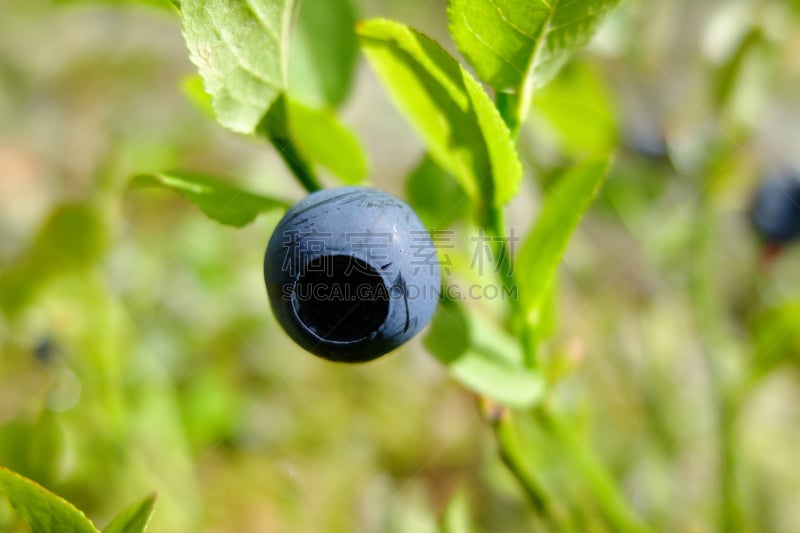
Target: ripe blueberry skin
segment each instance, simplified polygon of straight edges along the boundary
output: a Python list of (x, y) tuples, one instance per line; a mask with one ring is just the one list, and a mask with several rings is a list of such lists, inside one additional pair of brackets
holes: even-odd
[(753, 226), (755, 230), (764, 241), (771, 244), (786, 244), (800, 238), (800, 176), (788, 173), (783, 173), (768, 178), (756, 189), (750, 213)]
[(314, 192), (289, 209), (276, 227), (267, 247), (264, 263), (264, 275), (271, 306), (276, 319), (291, 338), (306, 350), (326, 359), (342, 362), (365, 362), (376, 358), (398, 347), (418, 333), (430, 320), (437, 305), (441, 279), (437, 255), (428, 231), (410, 207), (390, 194), (366, 187), (342, 187)]

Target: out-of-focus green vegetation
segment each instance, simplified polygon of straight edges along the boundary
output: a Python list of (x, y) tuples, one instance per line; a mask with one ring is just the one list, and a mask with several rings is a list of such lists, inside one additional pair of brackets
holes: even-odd
[[(247, 190), (293, 202), (304, 194), (270, 145), (227, 133), (203, 112), (177, 18), (166, 3), (29, 1), (0, 3), (0, 463), (63, 496), (101, 525), (152, 491), (160, 494), (150, 531), (431, 531), (470, 522), (477, 531), (528, 531), (541, 520), (498, 456), (495, 442), (470, 394), (453, 381), (418, 339), (392, 355), (365, 366), (339, 366), (312, 357), (292, 344), (271, 318), (262, 279), (263, 250), (280, 213), (269, 211), (241, 230), (207, 220), (179, 194), (128, 186), (131, 177), (175, 169), (232, 177)], [(587, 156), (617, 151), (607, 182), (568, 250), (559, 281), (541, 300), (542, 329), (554, 334), (541, 348), (548, 389), (547, 409), (517, 415), (519, 444), (563, 513), (581, 530), (605, 531), (600, 515), (616, 504), (595, 498), (612, 478), (635, 509), (658, 531), (793, 531), (800, 518), (800, 387), (796, 373), (800, 347), (800, 250), (789, 248), (767, 265), (745, 215), (751, 190), (773, 165), (799, 165), (800, 8), (782, 0), (625, 0), (613, 11), (588, 49), (576, 55), (552, 83), (535, 94), (518, 146), (526, 173), (521, 193), (510, 206), (508, 227), (527, 229), (560, 171)], [(439, 210), (450, 225), (467, 215), (450, 209), (463, 195), (431, 161), (416, 168), (424, 153), (418, 140), (381, 91), (375, 76), (362, 60), (341, 120), (356, 132), (370, 155), (372, 184), (410, 199), (431, 222)], [(394, 18), (424, 31), (452, 50), (443, 1), (364, 1), (360, 15)], [(0, 531), (26, 531), (5, 501), (0, 501)], [(306, 87), (309, 104), (343, 97), (330, 87)], [(424, 196), (430, 180), (451, 202)], [(360, 180), (366, 162), (340, 171)], [(307, 54), (325, 53), (310, 42)]]

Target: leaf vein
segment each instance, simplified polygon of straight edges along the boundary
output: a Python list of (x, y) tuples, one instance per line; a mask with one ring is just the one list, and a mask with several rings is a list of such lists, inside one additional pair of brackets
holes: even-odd
[(266, 34), (270, 36), (276, 43), (280, 44), (280, 38), (278, 34), (271, 27), (268, 23), (263, 17), (259, 10), (252, 4), (252, 0), (244, 0), (245, 7), (251, 12), (262, 27), (266, 30)]
[(597, 20), (602, 13), (602, 9), (593, 12), (587, 13), (579, 17), (570, 20), (560, 25), (553, 27), (549, 28), (548, 34), (552, 34), (559, 31), (569, 27), (575, 25), (588, 19), (592, 19)]
[(521, 74), (523, 72), (512, 61), (505, 57), (502, 53), (495, 49), (476, 32), (470, 25), (468, 20), (466, 16), (464, 16), (464, 21), (466, 29), (468, 29), (483, 46), (499, 58), (517, 72)]
[(535, 36), (520, 28), (510, 20), (500, 7), (496, 2), (496, 0), (488, 0), (489, 4), (491, 4), (495, 9), (498, 13), (506, 25), (521, 35), (531, 40), (535, 40)]
[[(245, 60), (236, 50), (235, 46), (227, 40), (221, 27), (206, 5), (202, 6), (208, 15), (213, 29), (217, 35), (236, 61), (236, 65), (245, 73), (257, 80), (280, 91), (281, 86), (274, 81), (267, 78), (253, 67), (247, 64)], [(244, 101), (237, 96), (236, 98), (241, 101)]]

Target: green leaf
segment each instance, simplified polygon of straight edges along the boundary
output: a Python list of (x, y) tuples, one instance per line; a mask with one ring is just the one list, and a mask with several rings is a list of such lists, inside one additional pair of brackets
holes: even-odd
[[(522, 178), (522, 167), (508, 128), (494, 104), (489, 98), (480, 84), (462, 68), (464, 82), (484, 138), (490, 161), (493, 189), (493, 205), (497, 208), (502, 207), (518, 193)], [(486, 179), (483, 175), (480, 180)]]
[(340, 122), (332, 111), (313, 109), (293, 100), (288, 99), (288, 124), (290, 135), (302, 155), (309, 161), (325, 167), (347, 184), (361, 184), (367, 179), (369, 169), (366, 156), (356, 136)]
[(207, 91), (212, 97), (213, 108), (221, 124), (236, 132), (252, 133), (280, 94), (286, 87), (286, 62), (293, 0), (185, 0), (181, 3), (183, 34), (193, 63), (197, 66)]
[(291, 37), (291, 47), (288, 73), (290, 97), (312, 107), (318, 108), (338, 106), (343, 102), (350, 90), (358, 56), (358, 45), (354, 30), (357, 19), (357, 15), (351, 0), (301, 0), (294, 30)]
[(541, 118), (552, 131), (565, 152), (578, 156), (597, 155), (604, 155), (611, 152), (618, 144), (619, 134), (613, 99), (600, 75), (586, 62), (570, 63), (548, 86), (536, 92), (533, 100), (532, 109), (534, 116)]
[(428, 228), (439, 229), (447, 226), (454, 220), (465, 214), (466, 209), (469, 205), (469, 201), (455, 179), (435, 162), (427, 153), (407, 179), (405, 189), (407, 201)]
[(80, 511), (64, 499), (50, 492), (36, 483), (4, 467), (0, 467), (0, 492), (4, 493), (11, 505), (31, 529), (37, 533), (99, 533), (91, 521)]
[(540, 400), (543, 392), (543, 381), (539, 375), (526, 368), (523, 363), (523, 355), (517, 341), (490, 321), (454, 301), (441, 303), (433, 319), (431, 329), (423, 341), (427, 349), (447, 367), (452, 377), (470, 390), (512, 407), (528, 407)]
[(357, 29), (364, 51), (395, 102), (416, 128), (427, 146), (430, 156), (446, 171), (456, 178), (484, 220), (489, 210), (503, 205), (517, 192), (522, 175), (522, 169), (509, 132), (489, 97), (465, 69), (432, 39), (399, 23), (381, 19), (361, 23)]
[(176, 171), (169, 171), (135, 176), (130, 184), (135, 187), (159, 186), (177, 191), (194, 203), (210, 218), (226, 225), (241, 227), (251, 223), (260, 213), (289, 208), (287, 202), (250, 193), (229, 185), (221, 180), (198, 174)]
[(468, 60), (483, 81), (501, 91), (519, 91), (524, 84), (532, 88), (541, 86), (551, 79), (573, 51), (587, 44), (605, 14), (617, 4), (620, 0), (449, 0), (448, 13), (451, 33), (459, 50)]
[(293, 136), (289, 115), (289, 109), (290, 105), (286, 94), (281, 94), (267, 114), (259, 124), (256, 131), (271, 142), (289, 169), (309, 193), (322, 189), (322, 185), (314, 172), (313, 165), (297, 147), (297, 140)]
[(155, 506), (157, 495), (153, 494), (142, 500), (130, 506), (118, 514), (107, 527), (103, 529), (103, 533), (143, 533), (147, 528)]
[(566, 172), (547, 194), (544, 206), (533, 229), (525, 239), (520, 249), (516, 264), (521, 307), (528, 322), (535, 326), (539, 324), (541, 317), (541, 312), (558, 266), (574, 231), (587, 208), (598, 191), (609, 166), (609, 161), (593, 161), (575, 166)]

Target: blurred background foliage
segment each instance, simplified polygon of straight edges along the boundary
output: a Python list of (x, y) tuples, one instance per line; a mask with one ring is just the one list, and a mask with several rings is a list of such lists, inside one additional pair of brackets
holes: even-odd
[[(453, 382), (417, 339), (391, 356), (361, 367), (334, 365), (305, 354), (288, 340), (271, 317), (262, 280), (262, 253), (279, 214), (265, 216), (240, 231), (211, 222), (180, 196), (158, 191), (127, 188), (133, 174), (178, 168), (233, 177), (248, 189), (292, 201), (304, 195), (269, 145), (227, 133), (192, 103), (192, 72), (176, 15), (159, 2), (0, 1), (0, 462), (71, 500), (102, 525), (119, 509), (155, 489), (161, 494), (151, 531), (434, 531), (440, 522), (453, 529), (468, 514), (476, 531), (527, 531), (536, 518), (497, 456), (494, 442), (470, 395)], [(550, 86), (539, 92), (518, 144), (527, 174), (523, 192), (510, 207), (511, 225), (523, 232), (537, 211), (541, 194), (560, 170), (585, 155), (617, 150), (606, 185), (567, 253), (560, 278), (553, 338), (544, 347), (554, 398), (582, 440), (602, 458), (628, 497), (659, 531), (706, 531), (717, 518), (719, 480), (733, 491), (737, 526), (748, 531), (795, 531), (800, 518), (800, 401), (796, 364), (800, 355), (800, 250), (789, 248), (768, 264), (746, 218), (751, 190), (774, 167), (800, 165), (800, 3), (779, 0), (624, 0), (593, 41)], [(386, 98), (362, 60), (345, 106), (342, 120), (356, 132), (371, 157), (371, 184), (410, 199), (430, 221), (441, 208), (431, 191), (453, 203), (462, 193), (429, 162), (419, 165), (423, 147)], [(531, 417), (520, 417), (523, 440), (549, 483), (587, 531), (604, 530), (582, 480)], [(361, 0), (357, 17), (388, 16), (426, 32), (450, 49), (444, 0)], [(25, 531), (0, 501), (0, 531)], [(720, 442), (729, 442), (737, 459), (720, 467)], [(455, 211), (446, 222), (455, 225), (466, 215)]]

